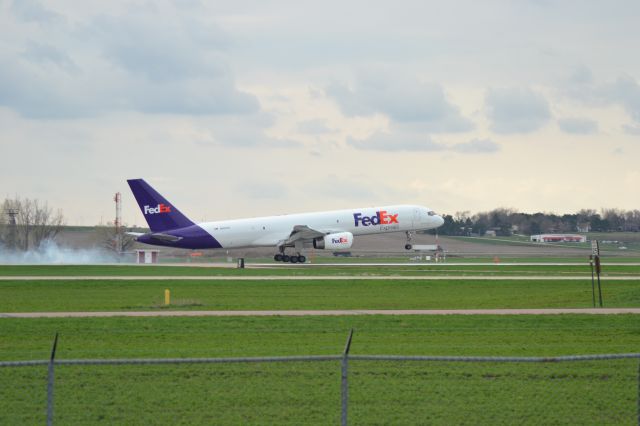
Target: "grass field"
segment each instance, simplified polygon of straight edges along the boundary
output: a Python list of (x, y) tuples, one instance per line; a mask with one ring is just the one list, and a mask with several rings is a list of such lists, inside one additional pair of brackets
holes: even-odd
[[(545, 356), (582, 353), (634, 353), (640, 345), (640, 325), (634, 316), (591, 316), (565, 315), (548, 317), (523, 316), (519, 317), (419, 317), (183, 318), (0, 319), (3, 336), (0, 347), (0, 359), (46, 359), (54, 331), (60, 331), (58, 358), (189, 357), (329, 354), (340, 354), (349, 328), (355, 328), (352, 354), (508, 355)], [(471, 418), (475, 424), (606, 423), (633, 424), (636, 405), (638, 360), (563, 364), (486, 364), (351, 362), (350, 415), (355, 424), (465, 423)], [(186, 424), (334, 424), (339, 422), (340, 374), (338, 362), (296, 363), (279, 364), (251, 364), (170, 366), (57, 366), (56, 371), (56, 420), (64, 424), (99, 424), (103, 423)], [(0, 387), (0, 424), (38, 423), (43, 421), (46, 367), (26, 367), (18, 369), (0, 368), (0, 381), (13, 385)]]
[[(556, 249), (566, 248), (577, 249), (582, 249), (589, 253), (591, 249), (591, 240), (599, 240), (601, 251), (613, 256), (623, 255), (623, 256), (640, 251), (640, 233), (627, 232), (611, 233), (589, 233), (588, 237), (589, 241), (582, 243), (536, 243), (531, 241), (529, 236), (515, 235), (507, 237), (447, 237), (449, 238), (470, 243), (496, 245), (509, 245), (539, 247), (544, 246)], [(626, 248), (622, 250), (618, 248), (622, 246)]]
[[(385, 280), (362, 280), (238, 281), (179, 280), (173, 281), (98, 280), (86, 281), (0, 281), (0, 312), (77, 311), (117, 311), (167, 309), (163, 304), (165, 289), (171, 289), (172, 303), (170, 309), (221, 310), (372, 309), (450, 309), (499, 308), (581, 308), (592, 306), (591, 280), (577, 281), (536, 281), (520, 280), (482, 281), (454, 280), (422, 281), (389, 279)], [(640, 280), (627, 281), (611, 281), (603, 283), (603, 297), (606, 307), (640, 307)]]
[[(480, 275), (572, 275), (590, 277), (591, 270), (587, 261), (582, 264), (536, 265), (525, 265), (505, 263), (487, 265), (459, 264), (452, 263), (446, 264), (375, 266), (371, 265), (341, 266), (299, 265), (239, 269), (220, 267), (160, 266), (148, 265), (4, 265), (0, 265), (0, 276), (166, 276), (263, 276), (267, 275), (284, 276), (329, 275), (410, 275), (462, 275), (467, 274)], [(615, 263), (603, 265), (602, 276), (628, 275), (640, 275), (640, 262), (636, 263), (620, 264)]]
[[(47, 360), (55, 332), (60, 332), (57, 359), (227, 357), (309, 355), (340, 355), (350, 328), (355, 330), (351, 354), (506, 356), (542, 356), (640, 352), (640, 322), (635, 315), (479, 316), (444, 316), (257, 317), (95, 318), (0, 319), (0, 360)], [(111, 311), (166, 309), (160, 306), (165, 288), (172, 289), (173, 309), (223, 310), (244, 309), (375, 309), (591, 307), (590, 273), (569, 265), (555, 267), (456, 266), (457, 273), (481, 274), (584, 275), (585, 281), (534, 281), (530, 280), (478, 281), (448, 279), (443, 281), (389, 280), (207, 281), (206, 274), (292, 274), (290, 269), (258, 270), (170, 267), (86, 266), (0, 267), (0, 276), (34, 275), (203, 275), (203, 280), (148, 281), (122, 280), (0, 281), (0, 312), (104, 310)], [(350, 420), (355, 424), (633, 424), (637, 420), (638, 360), (532, 364), (350, 362)], [(339, 424), (340, 390), (340, 365), (334, 361), (313, 363), (194, 365), (56, 366), (55, 421), (59, 424)], [(46, 367), (0, 368), (0, 424), (43, 424), (46, 404)], [(603, 286), (605, 306), (640, 307), (640, 281), (604, 281)], [(301, 274), (445, 274), (453, 269), (403, 268), (389, 267), (293, 269)], [(611, 266), (610, 274), (638, 274), (638, 266)]]
[(640, 321), (633, 315), (595, 316), (571, 315), (544, 316), (433, 316), (301, 317), (231, 317), (227, 318), (195, 317), (162, 318), (0, 319), (2, 338), (0, 342), (0, 360), (44, 359), (48, 357), (53, 337), (56, 331), (60, 332), (58, 358), (202, 357), (322, 354), (338, 354), (342, 352), (349, 329), (355, 328), (352, 354), (458, 355), (515, 355), (544, 356), (595, 353), (609, 353), (640, 352)]

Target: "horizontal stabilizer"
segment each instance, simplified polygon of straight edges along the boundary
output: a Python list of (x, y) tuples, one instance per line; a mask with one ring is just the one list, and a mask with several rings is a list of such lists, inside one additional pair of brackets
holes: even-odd
[(173, 235), (160, 233), (153, 233), (149, 236), (153, 239), (166, 242), (175, 242), (179, 241), (183, 239), (183, 237), (181, 237)]

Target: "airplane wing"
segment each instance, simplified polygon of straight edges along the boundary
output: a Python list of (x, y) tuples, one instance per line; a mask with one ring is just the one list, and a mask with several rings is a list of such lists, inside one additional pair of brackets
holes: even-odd
[(288, 239), (283, 242), (287, 245), (292, 244), (299, 240), (311, 240), (315, 238), (322, 237), (327, 233), (312, 229), (305, 225), (295, 225)]

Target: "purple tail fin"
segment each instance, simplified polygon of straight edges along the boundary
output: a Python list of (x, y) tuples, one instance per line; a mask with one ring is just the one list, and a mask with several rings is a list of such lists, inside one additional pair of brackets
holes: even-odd
[(147, 183), (142, 179), (132, 179), (127, 181), (152, 232), (160, 232), (194, 225), (194, 223), (185, 216)]

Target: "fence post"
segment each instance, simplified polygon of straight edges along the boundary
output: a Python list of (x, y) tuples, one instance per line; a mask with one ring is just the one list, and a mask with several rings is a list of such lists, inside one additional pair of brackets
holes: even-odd
[(342, 368), (341, 379), (341, 401), (342, 405), (341, 412), (341, 426), (347, 426), (348, 401), (348, 357), (352, 339), (353, 333), (353, 329), (351, 329), (344, 349), (341, 364)]
[(53, 408), (54, 401), (53, 397), (54, 387), (54, 363), (57, 345), (58, 337), (58, 332), (56, 332), (51, 352), (48, 368), (47, 393), (47, 426), (52, 426), (53, 422), (53, 417), (54, 413)]

